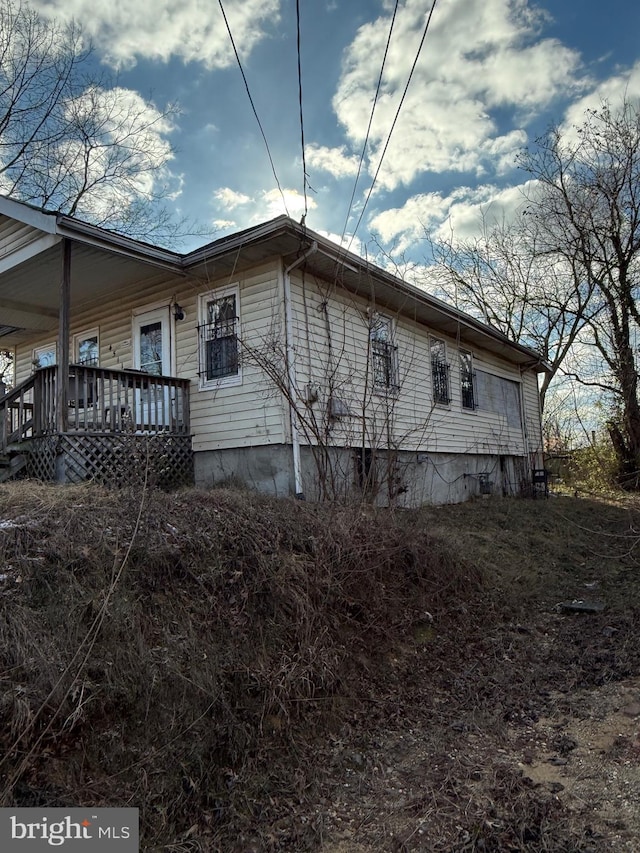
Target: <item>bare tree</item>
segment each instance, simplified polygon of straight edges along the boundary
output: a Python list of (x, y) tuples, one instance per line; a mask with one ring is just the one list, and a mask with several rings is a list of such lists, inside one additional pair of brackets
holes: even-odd
[(12, 384), (13, 372), (13, 362), (12, 353), (8, 350), (4, 349), (0, 349), (0, 398), (3, 394), (3, 390), (7, 385)]
[(512, 339), (531, 347), (551, 368), (542, 378), (540, 386), (540, 402), (543, 410), (549, 386), (562, 367), (571, 349), (590, 316), (591, 286), (582, 280), (579, 265), (571, 254), (560, 255), (545, 251), (545, 244), (532, 217), (523, 215), (515, 224), (484, 224), (481, 236), (472, 240), (456, 241), (454, 237), (431, 244), (436, 270), (435, 278), (441, 293), (460, 308), (480, 318)]
[(535, 181), (536, 192), (528, 208), (541, 239), (538, 250), (544, 257), (556, 257), (574, 266), (577, 286), (584, 287), (589, 297), (588, 337), (583, 340), (599, 358), (597, 368), (576, 369), (574, 378), (598, 389), (612, 402), (613, 414), (608, 426), (617, 457), (619, 483), (629, 489), (640, 489), (640, 412), (636, 358), (637, 331), (640, 320), (638, 305), (640, 278), (640, 108), (625, 100), (617, 110), (606, 102), (598, 109), (589, 112), (583, 125), (563, 133), (556, 127), (535, 148), (523, 154), (521, 164)]
[(60, 211), (140, 239), (162, 243), (175, 238), (184, 225), (174, 222), (163, 203), (171, 194), (168, 165), (174, 153), (167, 138), (177, 112), (174, 104), (161, 111), (136, 93), (117, 86), (105, 73), (95, 73), (91, 47), (77, 24), (63, 25), (45, 19), (23, 2), (0, 0), (0, 192), (45, 209)]

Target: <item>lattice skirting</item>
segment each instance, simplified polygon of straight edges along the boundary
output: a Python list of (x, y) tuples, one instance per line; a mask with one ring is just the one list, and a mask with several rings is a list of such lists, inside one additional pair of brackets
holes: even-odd
[(58, 441), (58, 436), (47, 436), (39, 438), (32, 439), (29, 443), (26, 449), (26, 471), (28, 477), (45, 481), (52, 481), (56, 479), (56, 465)]
[(180, 436), (161, 434), (153, 435), (72, 433), (34, 440), (31, 449), (28, 467), (30, 476), (45, 480), (55, 480), (59, 482), (76, 483), (91, 480), (113, 487), (137, 486), (147, 482), (149, 486), (164, 489), (170, 489), (193, 484), (194, 478), (191, 436)]

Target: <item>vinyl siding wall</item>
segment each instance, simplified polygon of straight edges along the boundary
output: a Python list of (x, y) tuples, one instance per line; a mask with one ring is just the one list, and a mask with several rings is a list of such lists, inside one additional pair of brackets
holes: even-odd
[[(325, 443), (347, 447), (399, 448), (410, 451), (464, 454), (524, 455), (541, 450), (541, 441), (536, 378), (532, 372), (523, 373), (505, 360), (436, 332), (436, 337), (445, 340), (450, 373), (450, 405), (434, 405), (428, 330), (407, 318), (379, 309), (381, 314), (393, 318), (393, 342), (396, 347), (398, 390), (383, 394), (372, 387), (369, 328), (374, 305), (297, 270), (291, 274), (294, 348), (302, 443), (315, 444), (320, 436)], [(135, 312), (180, 303), (186, 319), (172, 323), (175, 346), (175, 376), (191, 379), (191, 425), (194, 451), (214, 451), (290, 442), (289, 413), (284, 397), (263, 369), (268, 362), (285, 381), (285, 334), (280, 260), (275, 260), (230, 279), (182, 278), (155, 271), (131, 288), (72, 311), (71, 335), (98, 328), (101, 367), (123, 369), (133, 367), (132, 320)], [(200, 390), (198, 340), (199, 296), (237, 283), (239, 287), (242, 384), (213, 389)], [(483, 407), (482, 397), (475, 411), (462, 409), (458, 346), (473, 352), (473, 369), (516, 384), (522, 397), (527, 436), (526, 441), (520, 417)], [(56, 329), (16, 348), (16, 379), (18, 383), (32, 372), (33, 348), (55, 341)], [(337, 417), (327, 418), (330, 397)]]
[[(310, 408), (314, 416), (303, 415), (303, 421), (321, 424), (329, 443), (336, 444), (445, 453), (524, 455), (528, 452), (522, 424), (522, 399), (532, 446), (538, 446), (540, 429), (537, 412), (536, 379), (534, 374), (526, 372), (523, 386), (518, 368), (491, 354), (436, 332), (434, 336), (445, 341), (450, 383), (451, 402), (447, 405), (434, 405), (428, 330), (407, 318), (397, 316), (307, 275), (294, 273), (292, 281), (298, 388), (301, 394), (317, 398)], [(396, 351), (398, 390), (382, 394), (372, 387), (371, 358), (369, 347), (369, 323), (374, 310), (393, 320)], [(509, 388), (508, 400), (501, 409), (500, 399), (485, 400), (477, 393), (478, 409), (469, 410), (462, 408), (459, 360), (459, 347), (473, 352), (473, 371), (489, 374), (494, 388)], [(335, 418), (326, 418), (330, 397), (339, 400), (333, 407), (334, 412), (350, 412)], [(314, 442), (314, 428), (306, 428), (306, 435)]]

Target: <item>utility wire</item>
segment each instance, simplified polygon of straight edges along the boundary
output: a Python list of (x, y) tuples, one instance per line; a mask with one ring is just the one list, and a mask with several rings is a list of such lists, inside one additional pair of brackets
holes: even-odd
[(299, 101), (300, 124), (303, 178), (304, 212), (301, 223), (305, 224), (308, 210), (307, 185), (308, 186), (306, 165), (303, 111), (302, 85), (301, 66), (301, 44), (300, 21), (300, 1), (296, 0), (296, 15), (297, 37), (297, 61), (298, 79)]
[(389, 145), (390, 140), (396, 124), (406, 96), (410, 83), (427, 35), (434, 11), (438, 0), (434, 0), (426, 22), (418, 49), (408, 78), (392, 124), (390, 129), (372, 182), (359, 217), (353, 232), (347, 251), (349, 250), (363, 217), (381, 168), (385, 156)]
[(378, 98), (392, 34), (399, 2), (399, 0), (396, 0), (390, 26), (377, 84), (367, 129), (361, 153), (357, 172), (346, 216), (340, 242), (341, 247), (345, 236), (351, 211), (354, 201), (358, 183), (362, 168), (370, 133)]
[(286, 203), (284, 193), (277, 175), (274, 163), (265, 133), (259, 117), (251, 94), (246, 76), (241, 62), (231, 30), (223, 5), (222, 0), (218, 0), (220, 8), (234, 52), (244, 83), (247, 94), (264, 142), (275, 181), (282, 198), (285, 211), (288, 217), (290, 215)]

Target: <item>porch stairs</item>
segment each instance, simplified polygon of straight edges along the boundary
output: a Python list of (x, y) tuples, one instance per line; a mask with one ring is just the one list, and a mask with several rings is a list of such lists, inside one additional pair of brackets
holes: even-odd
[(27, 461), (26, 453), (21, 452), (8, 452), (0, 455), (0, 483), (2, 483), (17, 478), (26, 469)]
[(28, 442), (33, 430), (33, 395), (34, 379), (33, 375), (0, 398), (0, 483), (19, 477), (25, 470), (27, 466)]

